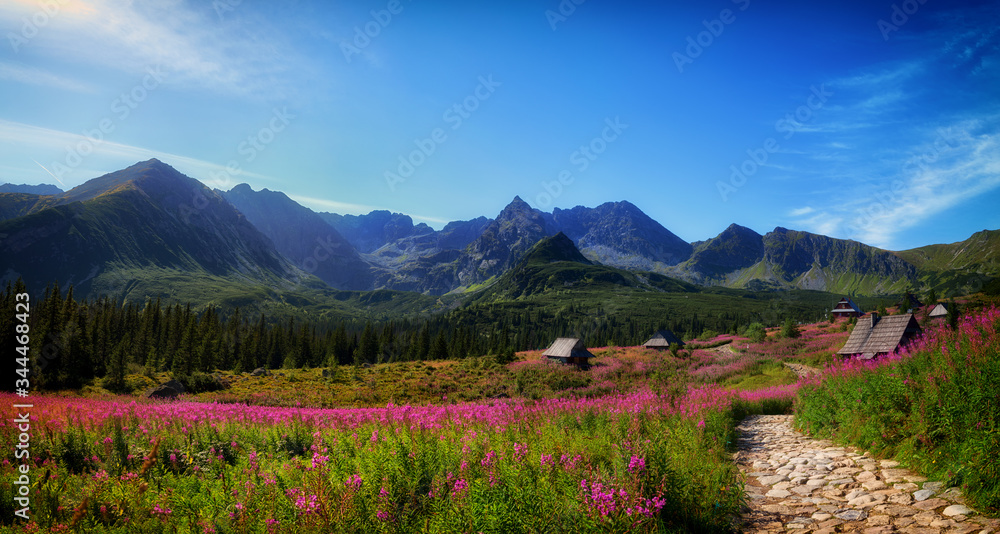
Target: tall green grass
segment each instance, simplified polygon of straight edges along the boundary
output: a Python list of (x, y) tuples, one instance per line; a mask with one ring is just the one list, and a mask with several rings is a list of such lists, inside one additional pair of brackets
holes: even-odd
[(896, 355), (873, 362), (847, 361), (831, 366), (826, 375), (802, 386), (798, 393), (795, 425), (800, 429), (868, 449), (878, 454), (895, 458), (926, 475), (961, 487), (972, 504), (983, 512), (1000, 513), (1000, 311), (994, 308), (964, 318), (955, 330), (946, 326), (934, 330)]
[[(795, 390), (790, 386), (755, 392), (732, 392), (711, 386), (691, 389), (680, 398), (646, 392), (587, 399), (508, 400), (482, 404), (337, 410), (36, 397), (32, 425), (32, 523), (14, 522), (11, 492), (2, 490), (0, 532), (51, 531), (249, 533), (340, 532), (728, 532), (746, 503), (741, 477), (732, 460), (736, 423), (748, 412), (787, 411)], [(0, 476), (13, 481), (19, 461), (9, 452), (0, 466)], [(0, 435), (3, 450), (13, 451), (12, 432)]]

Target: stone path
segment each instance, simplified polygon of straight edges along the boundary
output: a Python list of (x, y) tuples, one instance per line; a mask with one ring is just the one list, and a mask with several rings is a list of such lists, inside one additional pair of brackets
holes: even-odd
[(791, 369), (799, 378), (806, 377), (815, 374), (819, 374), (821, 371), (821, 369), (807, 365), (787, 362), (785, 362), (784, 365)]
[(766, 533), (788, 532), (826, 534), (838, 532), (937, 534), (1000, 533), (1000, 520), (981, 517), (965, 506), (959, 488), (944, 488), (941, 482), (931, 482), (907, 469), (900, 469), (895, 461), (875, 459), (863, 451), (835, 446), (829, 441), (813, 439), (791, 429), (792, 415), (750, 416), (738, 426), (740, 434), (736, 462), (746, 476), (750, 510), (743, 517), (743, 531)]

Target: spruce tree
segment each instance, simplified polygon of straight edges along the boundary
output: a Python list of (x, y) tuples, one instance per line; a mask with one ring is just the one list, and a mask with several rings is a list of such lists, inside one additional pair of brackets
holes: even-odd
[(194, 363), (197, 331), (195, 322), (192, 316), (188, 321), (181, 335), (181, 339), (178, 350), (174, 357), (171, 370), (174, 378), (183, 381), (192, 374)]
[(110, 391), (117, 393), (125, 393), (126, 385), (126, 380), (125, 382), (127, 354), (133, 342), (132, 334), (128, 334), (112, 350), (107, 373), (103, 382), (103, 386)]
[(435, 338), (430, 351), (429, 358), (435, 360), (448, 358), (448, 346), (444, 331), (440, 330)]
[(953, 299), (949, 299), (947, 307), (947, 311), (946, 320), (949, 326), (954, 330), (958, 328), (959, 320), (961, 315), (961, 311), (957, 303)]
[(430, 352), (430, 334), (428, 324), (425, 322), (419, 334), (416, 345), (416, 360), (426, 360)]
[(359, 343), (355, 353), (355, 365), (374, 362), (378, 355), (379, 348), (378, 345), (378, 339), (370, 322), (366, 322), (365, 327), (361, 335)]

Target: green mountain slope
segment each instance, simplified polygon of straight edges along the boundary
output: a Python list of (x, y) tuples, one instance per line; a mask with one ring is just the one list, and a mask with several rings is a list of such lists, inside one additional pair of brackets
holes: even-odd
[(53, 205), (56, 201), (55, 197), (50, 195), (44, 196), (28, 193), (0, 193), (0, 221), (6, 220), (26, 215), (33, 212), (48, 206)]
[(517, 332), (518, 342), (543, 346), (552, 340), (537, 333), (543, 332), (597, 339), (610, 328), (621, 329), (623, 323), (633, 340), (659, 328), (669, 328), (680, 333), (687, 331), (698, 333), (704, 328), (726, 329), (756, 321), (774, 326), (786, 317), (820, 319), (840, 297), (826, 292), (797, 290), (757, 292), (719, 287), (704, 287), (668, 277), (658, 273), (634, 272), (592, 263), (586, 260), (568, 237), (558, 234), (541, 240), (511, 269), (498, 278), (494, 284), (474, 294), (466, 304), (446, 316), (450, 323), (474, 328), (480, 325), (508, 323), (531, 324), (530, 332)]
[[(226, 201), (201, 184), (154, 159), (90, 181), (54, 198), (54, 205), (37, 206), (27, 215), (0, 222), (0, 254), (4, 259), (3, 279), (22, 277), (33, 292), (54, 281), (78, 286), (79, 294), (133, 295), (138, 286), (148, 295), (189, 295), (192, 287), (208, 292), (217, 285), (237, 287), (262, 285), (273, 288), (292, 288), (309, 277), (276, 252), (272, 244)], [(164, 272), (173, 273), (169, 281), (161, 277)]]
[(925, 286), (932, 287), (942, 295), (952, 292), (975, 292), (991, 279), (1000, 277), (1000, 230), (984, 230), (974, 234), (966, 240), (949, 244), (936, 244), (893, 253), (918, 268), (920, 281)]
[(763, 236), (745, 227), (732, 225), (716, 237), (699, 244), (695, 249), (690, 259), (672, 268), (665, 269), (666, 273), (700, 284), (757, 290), (807, 289), (845, 294), (878, 295), (898, 293), (917, 281), (917, 268), (889, 252), (854, 241), (838, 239), (807, 232), (790, 230), (779, 227)]

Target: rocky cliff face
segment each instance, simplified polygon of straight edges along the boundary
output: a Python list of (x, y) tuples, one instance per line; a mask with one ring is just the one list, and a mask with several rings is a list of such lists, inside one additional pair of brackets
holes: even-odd
[(374, 289), (375, 275), (371, 266), (362, 259), (350, 243), (336, 230), (315, 213), (291, 200), (283, 193), (264, 189), (255, 193), (247, 184), (240, 184), (229, 191), (219, 193), (244, 215), (259, 230), (273, 242), (277, 250), (301, 269), (318, 277), (334, 288), (340, 289), (363, 290)]

